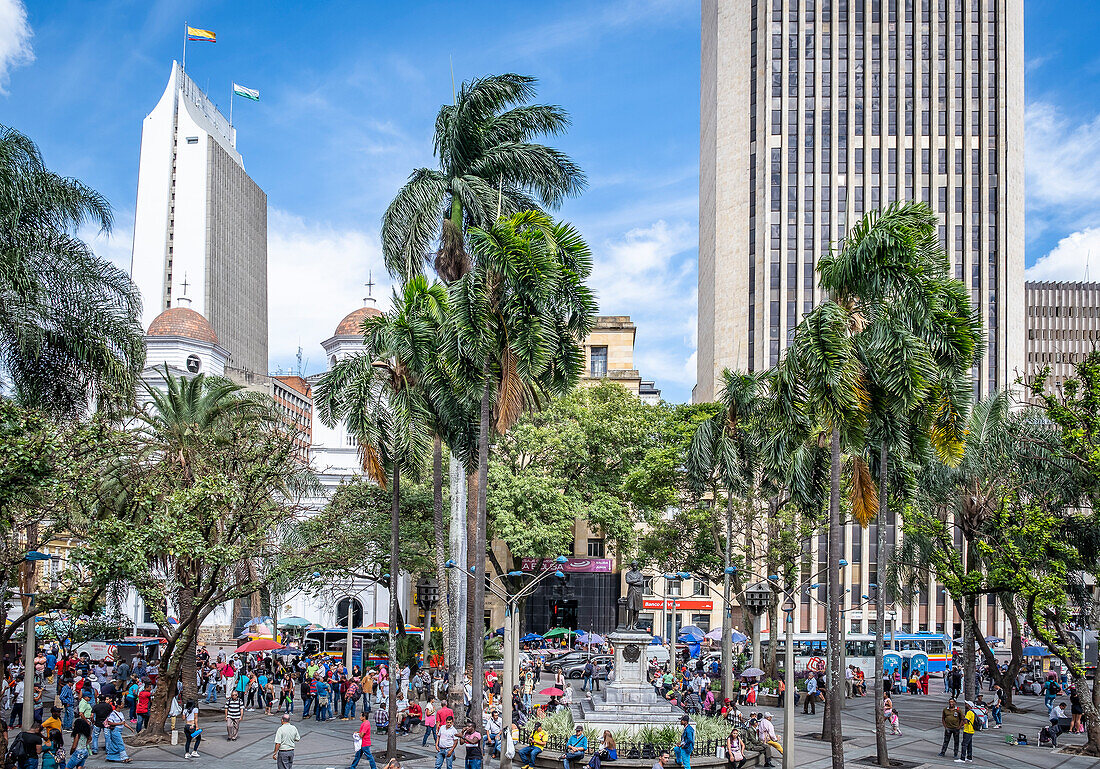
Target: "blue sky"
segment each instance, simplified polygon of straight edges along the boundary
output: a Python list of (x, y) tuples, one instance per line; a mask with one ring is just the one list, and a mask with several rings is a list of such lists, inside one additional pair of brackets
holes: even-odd
[[(451, 98), (451, 60), (456, 80), (510, 70), (539, 77), (539, 101), (561, 104), (572, 113), (573, 129), (554, 143), (579, 161), (591, 181), (586, 195), (565, 205), (560, 214), (580, 226), (597, 256), (594, 280), (604, 314), (631, 314), (638, 326), (636, 366), (674, 401), (688, 400), (694, 380), (698, 169), (699, 6), (694, 0), (625, 0), (621, 2), (387, 2), (341, 3), (85, 2), (0, 0), (0, 122), (26, 132), (39, 143), (51, 168), (99, 188), (116, 207), (116, 234), (95, 240), (102, 253), (128, 266), (141, 122), (164, 89), (171, 60), (181, 55), (183, 22), (217, 31), (219, 43), (190, 45), (187, 70), (227, 112), (231, 80), (261, 91), (260, 103), (236, 103), (234, 117), (246, 169), (268, 194), (272, 367), (289, 369), (299, 343), (312, 371), (323, 364), (319, 343), (361, 299), (368, 270), (384, 283), (377, 237), (380, 214), (412, 168), (434, 164), (430, 144), (435, 111)], [(1087, 254), (1094, 249), (1100, 276), (1100, 63), (1092, 34), (1100, 25), (1100, 8), (1095, 2), (1032, 0), (1026, 4), (1028, 136), (1028, 264), (1034, 277), (1079, 278)]]

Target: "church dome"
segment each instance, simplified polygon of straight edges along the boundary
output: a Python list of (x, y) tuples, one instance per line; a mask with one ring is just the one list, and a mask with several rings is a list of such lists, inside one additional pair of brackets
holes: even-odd
[(187, 307), (173, 307), (164, 311), (153, 320), (149, 327), (147, 335), (157, 337), (176, 336), (206, 342), (213, 344), (220, 344), (217, 335), (210, 323), (203, 315)]
[(334, 336), (362, 336), (361, 326), (363, 321), (371, 317), (379, 316), (383, 313), (376, 308), (371, 306), (363, 306), (346, 315), (337, 327)]

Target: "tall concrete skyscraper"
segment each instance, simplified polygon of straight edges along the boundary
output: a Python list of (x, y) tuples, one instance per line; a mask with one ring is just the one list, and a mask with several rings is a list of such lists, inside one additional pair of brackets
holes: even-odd
[(144, 325), (185, 296), (192, 300), (192, 308), (207, 318), (230, 356), (227, 369), (266, 375), (268, 370), (267, 228), (266, 194), (245, 172), (242, 158), (235, 146), (235, 130), (207, 96), (174, 61), (169, 81), (161, 99), (143, 123), (131, 273), (142, 294)]
[(698, 378), (694, 400), (714, 400), (722, 368), (760, 371), (776, 363), (802, 317), (820, 300), (814, 265), (867, 212), (895, 201), (920, 200), (930, 204), (941, 220), (940, 234), (957, 278), (965, 281), (988, 335), (988, 349), (974, 372), (974, 389), (980, 394), (1009, 384), (1024, 371), (1023, 0), (702, 0), (702, 55), (700, 171)]

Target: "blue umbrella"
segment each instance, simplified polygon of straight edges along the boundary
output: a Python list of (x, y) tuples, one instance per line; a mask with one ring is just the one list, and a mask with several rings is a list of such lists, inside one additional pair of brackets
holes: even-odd
[(543, 638), (541, 635), (534, 633), (528, 633), (520, 639), (521, 642), (526, 643), (543, 640)]
[(701, 640), (705, 637), (705, 633), (700, 628), (693, 626), (686, 626), (680, 630), (679, 640), (686, 640), (690, 642), (697, 642)]
[(985, 638), (986, 643), (991, 644), (999, 643), (1003, 643), (1005, 639), (998, 637), (994, 636), (990, 636)]
[(663, 645), (663, 639), (659, 636), (654, 636), (651, 641), (650, 645)]
[(748, 641), (748, 637), (734, 630), (731, 634), (731, 643), (743, 643)]

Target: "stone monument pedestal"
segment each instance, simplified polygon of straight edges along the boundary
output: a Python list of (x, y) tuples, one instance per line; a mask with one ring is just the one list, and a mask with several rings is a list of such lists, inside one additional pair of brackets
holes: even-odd
[(599, 730), (608, 729), (615, 731), (640, 728), (644, 726), (661, 726), (677, 724), (683, 712), (658, 696), (653, 687), (646, 679), (648, 660), (645, 652), (653, 637), (647, 632), (619, 626), (606, 637), (614, 648), (614, 680), (610, 681), (603, 692), (593, 692), (591, 698), (578, 702), (584, 726)]

